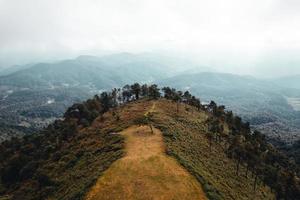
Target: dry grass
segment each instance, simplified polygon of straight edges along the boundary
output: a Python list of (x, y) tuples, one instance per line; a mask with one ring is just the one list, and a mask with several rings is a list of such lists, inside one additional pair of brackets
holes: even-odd
[(176, 160), (170, 157), (165, 154), (165, 148), (161, 132), (157, 129), (155, 129), (153, 134), (148, 126), (133, 126), (121, 132), (125, 137), (126, 156), (114, 163), (97, 182), (88, 194), (86, 198), (88, 200), (97, 200), (114, 199), (114, 200), (133, 199), (206, 199), (201, 187), (197, 180), (186, 171), (182, 166), (178, 164)]

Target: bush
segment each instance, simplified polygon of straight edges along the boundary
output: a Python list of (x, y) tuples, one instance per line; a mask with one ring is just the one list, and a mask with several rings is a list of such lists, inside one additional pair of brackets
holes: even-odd
[(54, 184), (54, 183), (47, 175), (42, 173), (38, 173), (36, 179), (37, 177), (37, 179), (39, 183), (40, 187), (51, 186), (55, 185)]
[(12, 184), (16, 183), (20, 178), (19, 173), (23, 166), (28, 162), (28, 158), (26, 156), (20, 155), (17, 155), (13, 156), (3, 168), (3, 169), (1, 172), (1, 178), (2, 182), (5, 186), (9, 186)]
[(38, 167), (38, 162), (34, 161), (30, 161), (32, 162), (27, 163), (21, 170), (19, 174), (20, 174), (20, 177), (22, 180), (27, 179), (33, 176), (35, 172)]

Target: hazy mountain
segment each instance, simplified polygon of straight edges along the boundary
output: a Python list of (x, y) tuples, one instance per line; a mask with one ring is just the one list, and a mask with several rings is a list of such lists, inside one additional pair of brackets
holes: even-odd
[(0, 84), (5, 85), (18, 87), (39, 88), (48, 88), (66, 86), (88, 85), (99, 89), (115, 87), (123, 84), (137, 81), (138, 82), (150, 82), (157, 79), (167, 77), (168, 67), (163, 64), (149, 60), (144, 60), (132, 54), (117, 54), (115, 55), (107, 56), (102, 58), (87, 56), (81, 56), (73, 60), (67, 60), (55, 63), (43, 63), (37, 64), (29, 68), (21, 70), (0, 78)]

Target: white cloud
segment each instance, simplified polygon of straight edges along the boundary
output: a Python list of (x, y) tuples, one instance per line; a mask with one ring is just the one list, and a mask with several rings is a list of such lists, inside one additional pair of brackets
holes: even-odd
[[(300, 3), (296, 0), (213, 0), (150, 0), (32, 0), (0, 0), (0, 63), (12, 63), (75, 55), (83, 53), (96, 53), (100, 51), (125, 51), (138, 52), (156, 50), (175, 50), (188, 53), (219, 66), (222, 62), (237, 66), (240, 70), (244, 66), (244, 72), (251, 72), (249, 65), (257, 63), (274, 52), (280, 56), (280, 52), (290, 52), (292, 57), (300, 48)], [(289, 59), (286, 53), (284, 59)]]

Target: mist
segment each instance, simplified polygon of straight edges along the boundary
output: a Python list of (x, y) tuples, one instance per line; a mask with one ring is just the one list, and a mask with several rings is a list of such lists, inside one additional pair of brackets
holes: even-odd
[(125, 52), (135, 53), (150, 52), (184, 56), (199, 63), (199, 66), (207, 66), (219, 71), (240, 74), (247, 74), (262, 77), (284, 76), (300, 74), (300, 12), (300, 2), (296, 0), (247, 0), (243, 1), (235, 0), (213, 0), (209, 1), (197, 0), (188, 0), (184, 1), (174, 0), (154, 0), (150, 1), (140, 0), (46, 0), (35, 1), (0, 0), (0, 67), (6, 67), (11, 65), (71, 58), (84, 54), (99, 56), (112, 53)]

